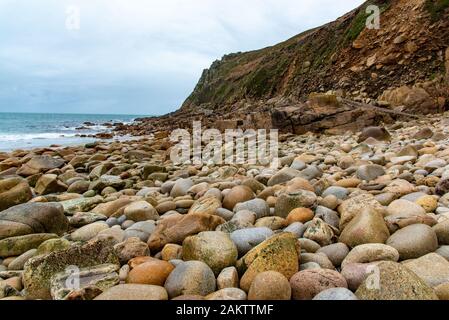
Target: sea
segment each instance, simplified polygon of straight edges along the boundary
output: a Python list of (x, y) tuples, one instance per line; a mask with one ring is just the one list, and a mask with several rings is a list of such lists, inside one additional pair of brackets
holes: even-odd
[[(22, 149), (26, 150), (38, 147), (47, 147), (51, 145), (59, 145), (63, 146), (80, 145), (96, 141), (98, 139), (90, 137), (82, 137), (79, 135), (89, 135), (112, 130), (106, 125), (118, 122), (128, 124), (133, 122), (135, 118), (144, 117), (141, 115), (118, 115), (96, 114), (60, 114), (38, 113), (0, 113), (0, 151), (6, 152), (18, 149)], [(120, 139), (126, 139), (126, 136)]]

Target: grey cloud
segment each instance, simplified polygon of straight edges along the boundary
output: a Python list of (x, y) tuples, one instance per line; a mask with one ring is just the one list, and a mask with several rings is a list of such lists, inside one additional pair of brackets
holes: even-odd
[[(332, 0), (206, 0), (75, 0), (71, 1), (63, 0), (0, 0), (0, 101), (0, 111), (107, 113), (160, 114), (176, 110), (194, 87), (203, 69), (208, 67), (213, 61), (230, 52), (253, 50), (280, 42), (304, 30), (335, 19), (363, 2), (359, 0), (336, 1)], [(66, 10), (69, 5), (79, 6), (81, 15), (81, 30), (71, 32), (65, 28)]]

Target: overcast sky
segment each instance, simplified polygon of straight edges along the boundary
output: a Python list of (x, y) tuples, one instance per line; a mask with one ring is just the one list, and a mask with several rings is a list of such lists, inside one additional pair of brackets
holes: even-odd
[(204, 69), (227, 53), (257, 49), (275, 44), (308, 29), (333, 20), (364, 2), (358, 0), (137, 0), (0, 0), (0, 112), (55, 112), (74, 113), (161, 114), (176, 110), (191, 92)]

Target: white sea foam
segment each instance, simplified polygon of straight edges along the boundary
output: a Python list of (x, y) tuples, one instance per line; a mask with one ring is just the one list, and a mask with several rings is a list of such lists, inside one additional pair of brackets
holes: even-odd
[(44, 139), (52, 139), (67, 138), (74, 137), (77, 135), (75, 134), (51, 133), (39, 133), (19, 134), (15, 133), (13, 134), (0, 134), (0, 141), (18, 141)]

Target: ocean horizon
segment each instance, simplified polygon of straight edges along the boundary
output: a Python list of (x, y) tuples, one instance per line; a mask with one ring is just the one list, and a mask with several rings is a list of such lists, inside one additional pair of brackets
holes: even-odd
[(64, 146), (82, 144), (96, 141), (98, 138), (88, 137), (81, 137), (81, 135), (93, 135), (100, 132), (107, 132), (111, 130), (109, 125), (115, 123), (121, 123), (128, 124), (134, 122), (135, 118), (146, 117), (146, 115), (108, 114), (91, 114), (69, 113), (39, 113), (7, 112), (0, 112), (0, 151), (11, 151), (17, 149), (29, 149), (37, 147), (45, 147), (55, 144)]

